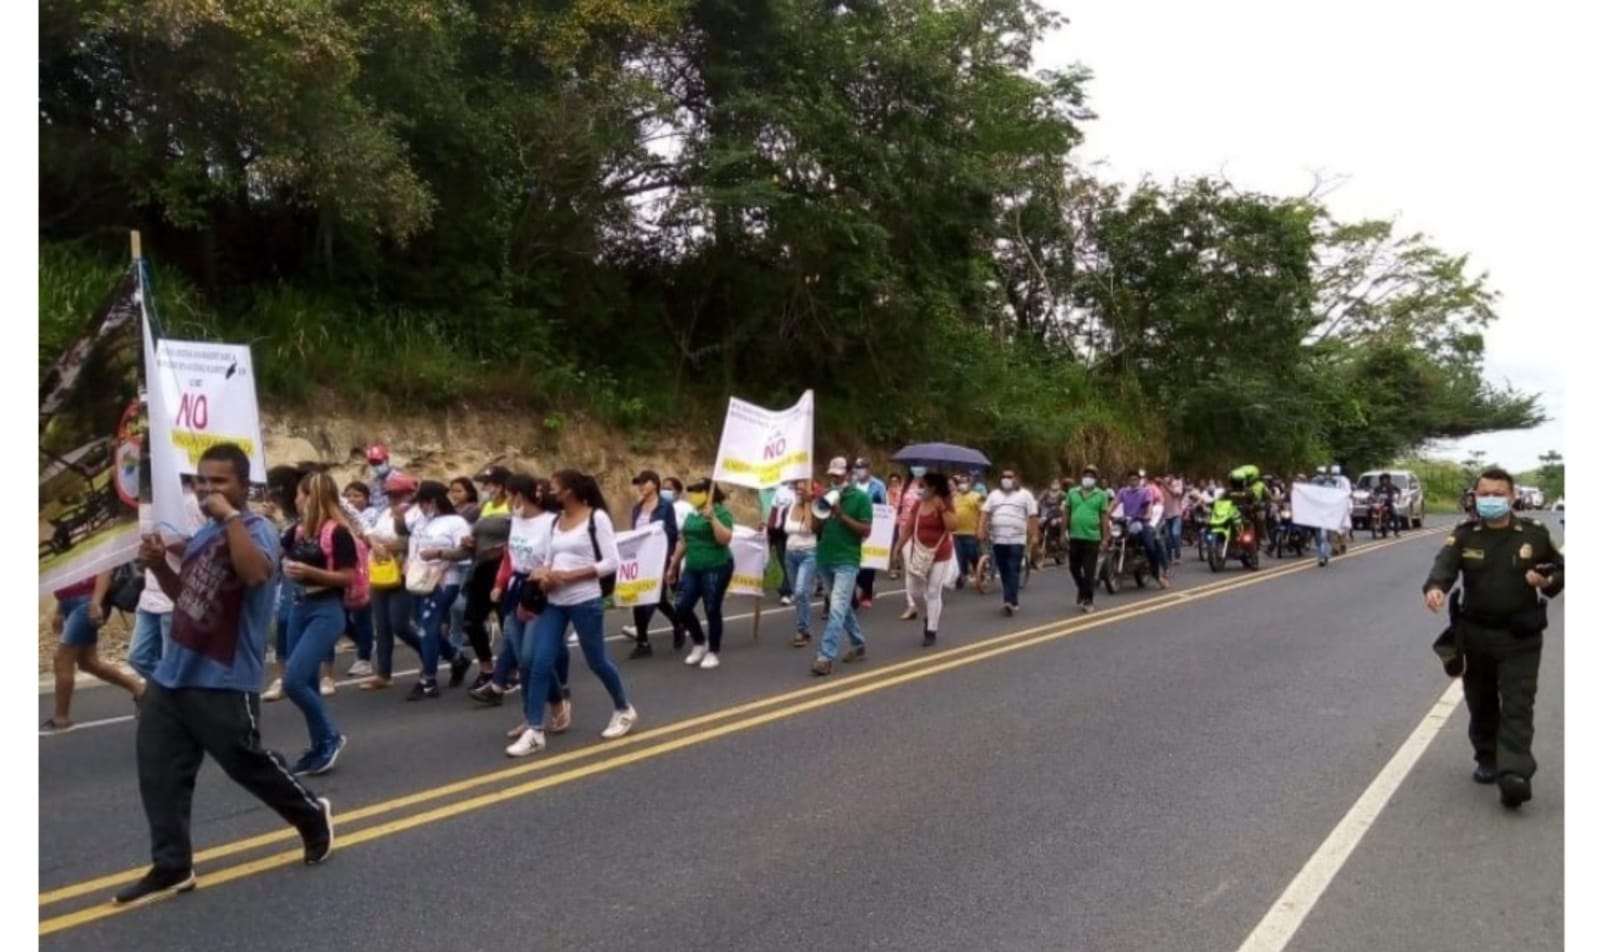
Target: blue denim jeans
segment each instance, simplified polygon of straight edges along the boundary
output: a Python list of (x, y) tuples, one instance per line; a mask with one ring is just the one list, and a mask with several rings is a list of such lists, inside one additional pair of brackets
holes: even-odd
[(853, 603), (856, 580), (860, 571), (859, 567), (851, 565), (819, 569), (827, 593), (828, 615), (827, 624), (819, 650), (819, 658), (828, 661), (836, 660), (839, 654), (841, 635), (847, 634), (851, 646), (864, 648), (866, 644)]
[(970, 576), (981, 556), (981, 546), (975, 535), (955, 535), (953, 541), (960, 575), (957, 581), (957, 587), (964, 587), (965, 579)]
[(1164, 541), (1158, 534), (1156, 527), (1145, 524), (1138, 541), (1142, 544), (1152, 571), (1157, 579), (1165, 576), (1169, 568)]
[(366, 607), (358, 609), (347, 609), (345, 633), (349, 635), (357, 647), (357, 658), (362, 661), (371, 661), (374, 647), (374, 607), (369, 603)]
[(127, 658), (129, 665), (143, 677), (150, 678), (161, 659), (170, 649), (172, 616), (171, 612), (159, 614), (140, 609), (136, 613), (135, 624)]
[(1025, 546), (1021, 544), (1000, 544), (996, 543), (991, 546), (996, 570), (1000, 577), (1002, 585), (1002, 598), (1004, 605), (1019, 606), (1020, 577)]
[(1332, 533), (1325, 529), (1316, 529), (1316, 543), (1319, 562), (1325, 563), (1329, 561), (1332, 556)]
[(679, 619), (695, 645), (707, 645), (707, 631), (702, 629), (694, 610), (696, 602), (702, 602), (705, 607), (709, 652), (720, 653), (724, 626), (722, 604), (733, 574), (733, 564), (730, 560), (727, 564), (713, 569), (682, 572), (681, 585), (675, 608)]
[(459, 585), (440, 585), (432, 594), (422, 599), (421, 620), (422, 625), (421, 648), (421, 681), (430, 683), (436, 681), (440, 659), (452, 662), (459, 654), (448, 638), (446, 628), (449, 622), (450, 611), (457, 599), (460, 589)]
[(89, 596), (62, 600), (58, 599), (57, 614), (64, 619), (62, 633), (60, 637), (61, 644), (71, 647), (88, 647), (96, 645), (98, 640), (98, 627), (91, 623), (88, 617)]
[(1181, 525), (1182, 521), (1180, 515), (1166, 517), (1162, 524), (1162, 534), (1168, 561), (1180, 558), (1181, 554)]
[(785, 565), (787, 576), (792, 583), (795, 602), (794, 606), (796, 633), (809, 637), (812, 605), (811, 598), (816, 572), (815, 547), (801, 550), (787, 549), (785, 556)]
[(606, 687), (616, 710), (625, 710), (628, 704), (619, 672), (609, 657), (605, 646), (603, 599), (597, 598), (574, 606), (549, 605), (532, 626), (530, 635), (524, 637), (523, 647), (518, 650), (519, 658), (531, 658), (531, 669), (524, 668), (523, 692), (528, 725), (542, 730), (545, 707), (531, 699), (543, 700), (552, 697), (552, 688), (559, 693), (557, 663), (566, 652), (564, 640), (568, 624), (576, 630), (587, 665)]
[(337, 742), (339, 733), (332, 721), (320, 693), (320, 667), (344, 631), (345, 616), (341, 598), (335, 595), (330, 597), (299, 598), (291, 608), (287, 632), (288, 656), (284, 669), (283, 684), (285, 694), (300, 710), (305, 718), (311, 749), (323, 752)]
[[(522, 701), (524, 716), (530, 725), (538, 722), (530, 719), (541, 709), (541, 702), (536, 702), (530, 689), (533, 661), (536, 655), (535, 635), (537, 624), (537, 618), (525, 622), (517, 618), (513, 608), (503, 623), (506, 644), (501, 657), (510, 656), (510, 664), (519, 668), (523, 685)], [(559, 704), (568, 693), (570, 655), (564, 637), (560, 637), (553, 669), (553, 677), (543, 702)], [(501, 677), (497, 663), (495, 677)], [(509, 679), (508, 669), (502, 677)]]
[(402, 587), (372, 591), (372, 616), (375, 643), (374, 674), (387, 680), (393, 676), (393, 653), (396, 637), (420, 656), (423, 649), (413, 623), (413, 596)]

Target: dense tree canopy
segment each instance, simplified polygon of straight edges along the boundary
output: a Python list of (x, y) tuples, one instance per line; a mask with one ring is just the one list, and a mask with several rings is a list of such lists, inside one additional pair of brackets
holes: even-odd
[(727, 393), (778, 403), (816, 386), (825, 430), (871, 442), (949, 437), (1036, 462), (1218, 466), (1249, 459), (1284, 468), (1337, 454), (1355, 465), (1386, 460), (1427, 440), (1531, 425), (1541, 419), (1535, 398), (1491, 388), (1482, 378), (1483, 329), (1494, 319), (1494, 294), (1465, 261), (1381, 221), (1336, 222), (1315, 198), (1260, 196), (1208, 179), (1123, 189), (1091, 178), (1070, 161), (1089, 121), (1087, 73), (1035, 70), (1034, 46), (1064, 21), (1026, 0), (42, 0), (40, 85), (42, 337), (46, 350), (83, 316), (82, 297), (136, 226), (161, 270), (160, 298), (173, 329), (253, 340), (270, 398), (303, 401), (331, 385), (343, 398), (435, 406), (463, 398), (594, 412), (625, 428), (714, 420)]

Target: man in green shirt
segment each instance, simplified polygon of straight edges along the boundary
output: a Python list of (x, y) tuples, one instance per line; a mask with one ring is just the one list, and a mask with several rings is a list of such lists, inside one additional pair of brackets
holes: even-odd
[(1084, 614), (1092, 611), (1099, 555), (1110, 539), (1110, 513), (1114, 505), (1110, 495), (1097, 485), (1099, 473), (1095, 466), (1089, 465), (1083, 469), (1078, 486), (1071, 489), (1066, 496), (1069, 565), (1072, 576), (1078, 587), (1077, 605)]
[(851, 645), (841, 660), (851, 663), (864, 657), (866, 645), (853, 602), (857, 576), (860, 572), (863, 541), (870, 535), (874, 507), (869, 496), (848, 478), (847, 460), (841, 457), (831, 460), (828, 471), (833, 493), (838, 493), (829, 518), (818, 520), (816, 558), (817, 570), (827, 590), (828, 620), (818, 655), (811, 668), (816, 677), (829, 675), (838, 656), (841, 634), (847, 633)]

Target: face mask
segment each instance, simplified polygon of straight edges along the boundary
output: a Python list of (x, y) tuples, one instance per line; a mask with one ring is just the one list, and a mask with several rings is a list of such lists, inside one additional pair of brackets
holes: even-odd
[(1478, 496), (1475, 503), (1478, 516), (1488, 520), (1495, 520), (1503, 517), (1511, 511), (1509, 499), (1502, 497), (1490, 497)]
[(690, 492), (687, 497), (688, 502), (696, 509), (702, 509), (705, 505), (709, 497), (707, 493), (701, 492)]
[(674, 501), (676, 494), (674, 490), (668, 489), (663, 489), (660, 493), (660, 498), (669, 503)]
[(374, 474), (380, 477), (388, 475), (391, 471), (391, 466), (387, 463), (382, 463), (374, 465), (373, 470)]
[(1057, 493), (1061, 491), (1061, 484), (1058, 482), (1052, 482), (1051, 485), (1051, 491)]
[(860, 482), (866, 482), (868, 479), (868, 472), (863, 469), (856, 469), (854, 472), (855, 479)]
[(1093, 488), (1096, 484), (1097, 480), (1092, 476), (1084, 476), (1081, 480), (1081, 485), (1085, 488)]
[(1011, 491), (1014, 487), (1014, 479), (1006, 477), (1001, 479), (1001, 489), (1007, 492)]
[(923, 477), (926, 473), (926, 467), (914, 466), (910, 470), (912, 477), (919, 479)]

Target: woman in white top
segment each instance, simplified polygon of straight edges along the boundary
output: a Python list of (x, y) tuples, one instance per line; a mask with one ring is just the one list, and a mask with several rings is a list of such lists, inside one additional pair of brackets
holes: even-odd
[[(372, 676), (360, 685), (362, 691), (386, 689), (392, 682), (394, 642), (397, 637), (421, 657), (422, 646), (413, 624), (413, 601), (403, 582), (392, 588), (372, 588), (372, 619), (374, 631), (374, 667)], [(375, 561), (391, 558), (403, 563), (406, 547), (400, 540), (420, 523), (422, 516), (411, 500), (419, 485), (413, 477), (390, 473), (385, 482), (387, 506), (374, 516), (372, 528), (364, 536)]]
[[(489, 599), (500, 613), (503, 639), (490, 682), (468, 692), (474, 701), (493, 706), (502, 705), (512, 670), (519, 670), (525, 684), (529, 676), (534, 653), (531, 639), (537, 615), (523, 606), (523, 596), (533, 571), (548, 548), (558, 507), (548, 496), (548, 482), (523, 474), (513, 474), (505, 484), (511, 508), (510, 532)], [(570, 724), (571, 708), (567, 683), (570, 654), (563, 649), (556, 661), (556, 677), (546, 700), (550, 706), (549, 733), (563, 733)], [(519, 739), (529, 726), (526, 716), (506, 736)], [(528, 692), (522, 695), (524, 710), (532, 706)]]
[[(620, 675), (605, 647), (603, 579), (613, 578), (621, 562), (614, 531), (601, 490), (593, 477), (570, 469), (557, 472), (550, 479), (549, 496), (560, 505), (547, 550), (539, 553), (531, 577), (548, 599), (535, 624), (531, 640), (533, 662), (522, 689), (530, 698), (543, 699), (550, 695), (558, 656), (564, 651), (563, 638), (569, 625), (576, 630), (587, 665), (604, 684), (613, 702), (613, 714), (601, 737), (612, 740), (626, 735), (636, 723), (637, 714), (626, 698)], [(545, 747), (543, 704), (528, 714), (529, 728), (507, 750), (508, 756), (519, 757), (534, 754)]]
[(817, 539), (811, 509), (815, 488), (811, 480), (796, 482), (794, 489), (794, 501), (783, 515), (783, 525), (786, 536), (785, 563), (794, 593), (796, 633), (791, 645), (795, 647), (805, 647), (811, 643), (810, 622), (816, 572), (815, 560)]
[(429, 594), (412, 591), (422, 598), (422, 666), (418, 681), (406, 699), (412, 701), (440, 697), (437, 675), (441, 657), (451, 663), (452, 675), (463, 674), (470, 662), (450, 644), (447, 634), (450, 609), (459, 595), (462, 581), (462, 561), (471, 555), (463, 543), (472, 533), (467, 521), (456, 513), (445, 484), (425, 480), (417, 491), (416, 502), (422, 516), (410, 532), (408, 562), (420, 561), (433, 567), (438, 579)]

